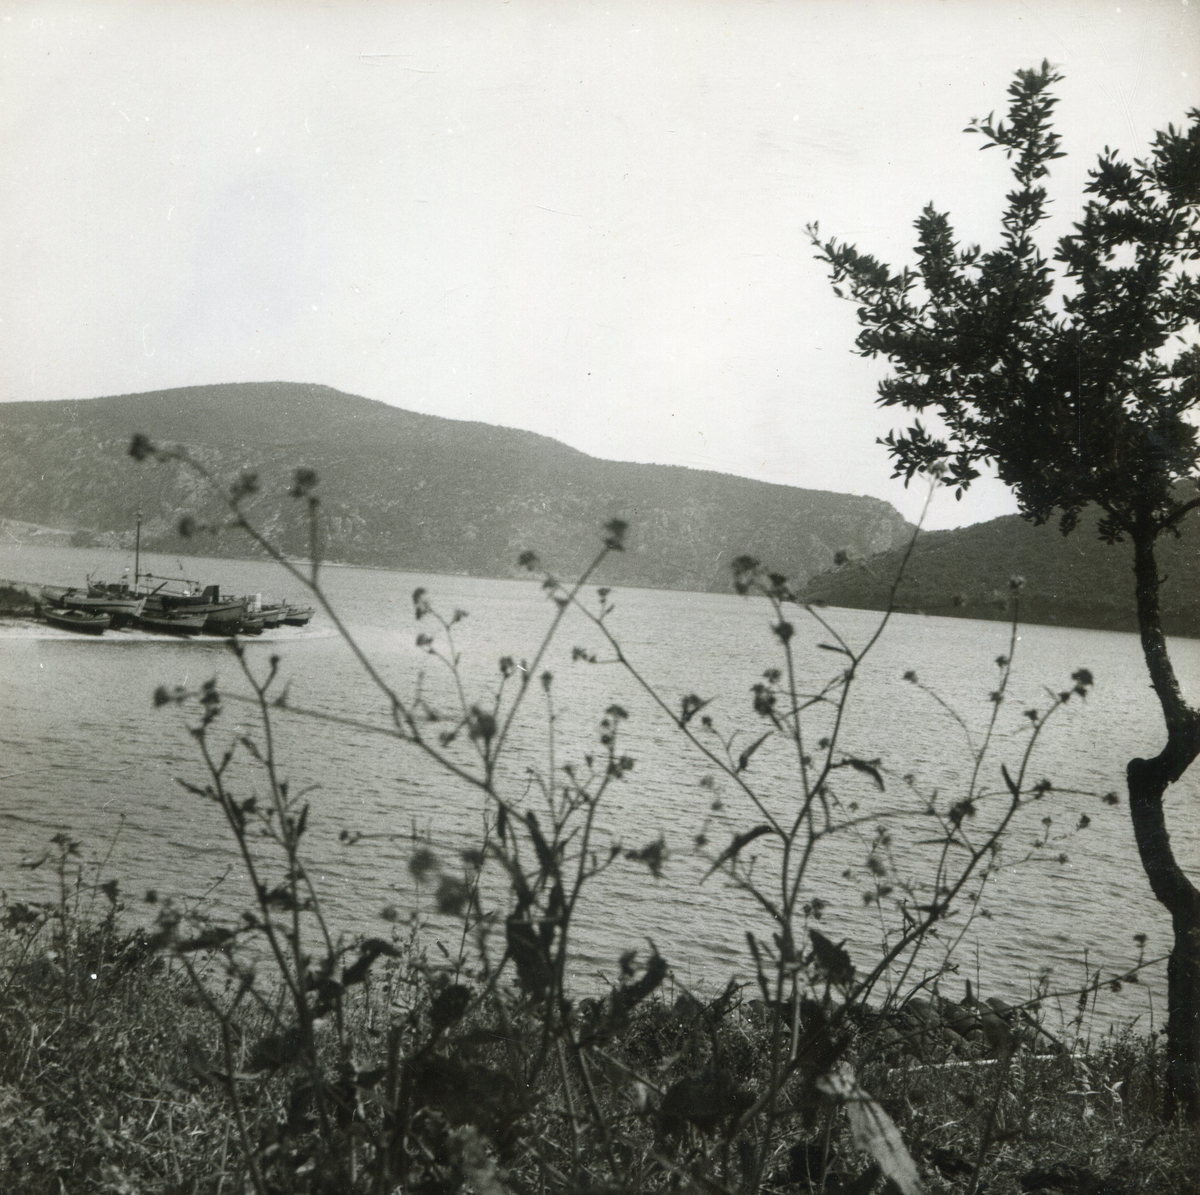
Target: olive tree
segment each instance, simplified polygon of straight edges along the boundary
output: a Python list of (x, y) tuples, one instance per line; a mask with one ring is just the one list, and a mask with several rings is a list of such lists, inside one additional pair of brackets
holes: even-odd
[(1040, 69), (1020, 70), (1010, 87), (1008, 121), (973, 120), (967, 129), (1010, 159), (1015, 185), (1005, 199), (997, 248), (959, 245), (948, 216), (927, 205), (917, 221), (916, 263), (897, 271), (850, 245), (809, 233), (839, 295), (857, 303), (859, 354), (887, 358), (893, 372), (879, 384), (878, 403), (935, 415), (885, 438), (896, 472), (907, 480), (932, 468), (961, 495), (988, 465), (1011, 487), (1023, 516), (1039, 524), (1056, 517), (1068, 535), (1086, 506), (1099, 507), (1102, 539), (1132, 545), (1134, 590), (1142, 650), (1165, 724), (1166, 744), (1127, 765), (1127, 785), (1135, 839), (1152, 891), (1173, 917), (1174, 941), (1169, 963), (1168, 1075), (1165, 1111), (1200, 1123), (1200, 892), (1177, 863), (1165, 825), (1164, 796), (1200, 753), (1200, 711), (1187, 704), (1162, 630), (1156, 545), (1200, 505), (1196, 484), (1200, 452), (1195, 414), (1200, 392), (1200, 352), (1196, 336), (1200, 307), (1200, 110), (1189, 111), (1185, 128), (1159, 131), (1146, 159), (1129, 162), (1107, 147), (1089, 174), (1082, 217), (1047, 257), (1035, 236), (1049, 213), (1044, 181), (1053, 160), (1064, 156), (1052, 120), (1058, 75), (1044, 62)]

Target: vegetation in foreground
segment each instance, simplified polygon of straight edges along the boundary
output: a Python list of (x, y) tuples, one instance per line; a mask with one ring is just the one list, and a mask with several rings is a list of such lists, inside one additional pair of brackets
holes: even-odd
[[(244, 1006), (229, 1019), (235, 1079), (230, 1083), (220, 1029), (181, 968), (151, 946), (145, 931), (124, 932), (116, 887), (98, 895), (73, 884), (65, 904), (4, 904), (0, 948), (0, 1189), (6, 1192), (204, 1195), (253, 1189), (239, 1142), (239, 1118), (254, 1143), (266, 1190), (284, 1192), (359, 1190), (352, 1158), (366, 1144), (355, 1125), (387, 1113), (363, 1086), (337, 1125), (324, 1133), (315, 1122), (303, 1067), (279, 1039), (263, 1038), (271, 1017)], [(550, 1069), (532, 1090), (522, 1082), (539, 1050), (540, 1020), (527, 995), (499, 988), (458, 1022), (450, 1016), (457, 988), (426, 960), (394, 938), (396, 952), (343, 1008), (361, 1077), (389, 1066), (382, 1026), (398, 1015), (428, 1047), (410, 1078), (424, 1156), (414, 1159), (413, 1190), (541, 1191), (598, 1189), (592, 1177), (609, 1171), (606, 1152), (617, 1151), (637, 1190), (728, 1190), (718, 1179), (698, 1188), (666, 1164), (677, 1152), (706, 1154), (733, 1173), (746, 1163), (726, 1134), (742, 1100), (760, 1084), (774, 1026), (770, 1008), (735, 987), (707, 1000), (668, 986), (613, 1020), (614, 995), (574, 1006), (570, 1015), (582, 1033), (604, 1026), (606, 1066), (591, 1073), (591, 1091), (612, 1131), (610, 1139), (583, 1132), (571, 1104), (585, 1094)], [(907, 1019), (855, 1024), (847, 1055), (906, 1140), (931, 1192), (1076, 1192), (1092, 1195), (1173, 1195), (1200, 1188), (1200, 1141), (1188, 1128), (1161, 1122), (1164, 1053), (1154, 1037), (1109, 1036), (1084, 1051), (1078, 1026), (1068, 1028), (1067, 1051), (1034, 1052), (1027, 1041), (1009, 1053), (985, 1035), (971, 1041), (948, 1026), (934, 1030), (918, 1006)], [(867, 1192), (880, 1189), (877, 1172), (856, 1148), (849, 1119), (795, 1083), (771, 1150), (762, 1190), (785, 1192)], [(340, 1141), (343, 1165), (334, 1165), (326, 1146)]]

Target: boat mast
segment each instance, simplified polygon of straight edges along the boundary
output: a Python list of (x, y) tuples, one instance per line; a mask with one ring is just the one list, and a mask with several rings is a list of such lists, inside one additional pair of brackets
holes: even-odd
[(140, 572), (139, 567), (140, 559), (140, 532), (142, 521), (142, 515), (139, 510), (136, 515), (137, 521), (135, 544), (135, 577), (134, 592), (137, 593)]

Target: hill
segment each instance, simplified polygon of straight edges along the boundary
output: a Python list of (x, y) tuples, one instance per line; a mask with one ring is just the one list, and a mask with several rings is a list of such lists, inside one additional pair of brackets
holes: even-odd
[(493, 576), (515, 575), (519, 552), (531, 548), (564, 576), (583, 566), (599, 545), (603, 523), (618, 516), (630, 524), (627, 553), (613, 559), (604, 580), (632, 585), (722, 591), (729, 589), (729, 561), (750, 552), (799, 580), (829, 566), (839, 549), (863, 556), (902, 543), (910, 527), (894, 508), (878, 499), (773, 485), (713, 472), (600, 460), (529, 432), (418, 414), (321, 386), (283, 382), (205, 386), (77, 401), (0, 404), (0, 516), (69, 531), (75, 543), (131, 544), (138, 510), (144, 517), (142, 547), (172, 553), (250, 555), (247, 539), (231, 532), (185, 540), (176, 533), (182, 515), (214, 519), (222, 509), (194, 474), (179, 465), (138, 465), (126, 454), (132, 434), (142, 432), (158, 443), (183, 444), (216, 475), (230, 482), (246, 469), (258, 472), (263, 488), (248, 504), (253, 517), (288, 554), (305, 555), (308, 537), (300, 508), (287, 494), (297, 465), (315, 469), (320, 479), (321, 527), (325, 559), (399, 569)]
[[(1130, 545), (1107, 545), (1096, 536), (1097, 512), (1085, 512), (1078, 528), (1067, 538), (1053, 525), (1034, 526), (1016, 514), (958, 530), (924, 533), (918, 540), (896, 597), (899, 609), (973, 618), (1006, 618), (1005, 605), (1010, 577), (1022, 575), (1021, 614), (1023, 621), (1125, 631), (1137, 630)], [(1193, 516), (1185, 522), (1181, 538), (1160, 540), (1158, 557), (1162, 582), (1163, 626), (1168, 634), (1200, 637), (1200, 520)], [(900, 549), (855, 561), (811, 579), (804, 593), (806, 599), (855, 608), (883, 609), (904, 551)]]

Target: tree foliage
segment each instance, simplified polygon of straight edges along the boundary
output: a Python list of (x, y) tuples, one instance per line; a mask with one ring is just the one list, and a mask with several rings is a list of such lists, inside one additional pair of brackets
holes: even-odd
[(1195, 502), (1177, 499), (1175, 482), (1195, 475), (1200, 458), (1196, 424), (1189, 417), (1200, 399), (1200, 352), (1194, 335), (1200, 311), (1200, 286), (1194, 265), (1200, 258), (1200, 111), (1189, 112), (1190, 127), (1158, 132), (1149, 158), (1129, 163), (1107, 147), (1090, 173), (1083, 216), (1048, 259), (1034, 237), (1050, 210), (1044, 180), (1053, 161), (1064, 156), (1051, 121), (1056, 100), (1049, 89), (1062, 78), (1044, 62), (1039, 70), (1020, 70), (1010, 89), (1009, 120), (973, 120), (966, 130), (983, 137), (983, 149), (1000, 149), (1013, 163), (1014, 188), (1007, 194), (998, 248), (960, 247), (947, 214), (928, 204), (917, 221), (917, 265), (897, 272), (851, 246), (811, 235), (838, 288), (845, 286), (858, 306), (860, 354), (887, 357), (895, 371), (879, 387), (880, 404), (940, 415), (945, 432), (935, 432), (920, 421), (886, 439), (898, 475), (908, 479), (940, 462), (948, 467), (944, 479), (961, 495), (988, 462), (1013, 490), (1022, 512), (1041, 524), (1060, 511), (1064, 533), (1074, 528), (1081, 509), (1093, 502), (1106, 512), (1101, 534), (1120, 539), (1142, 522), (1155, 532), (1174, 528)]
[(1131, 818), (1141, 859), (1153, 892), (1172, 916), (1176, 941), (1168, 968), (1168, 1079), (1165, 1108), (1200, 1124), (1200, 893), (1175, 859), (1164, 818), (1163, 796), (1200, 754), (1200, 712), (1186, 702), (1174, 670), (1162, 622), (1156, 543), (1200, 504), (1193, 484), (1200, 460), (1195, 411), (1200, 395), (1200, 278), (1200, 109), (1188, 112), (1189, 126), (1158, 132), (1147, 158), (1129, 163), (1107, 147), (1090, 173), (1082, 216), (1048, 259), (1033, 235), (1048, 217), (1047, 174), (1062, 151), (1051, 121), (1056, 100), (1049, 89), (1062, 78), (1044, 61), (1040, 69), (1018, 71), (1010, 90), (1009, 122), (986, 118), (967, 127), (1011, 160), (1015, 187), (1007, 194), (998, 248), (958, 247), (948, 216), (927, 205), (918, 221), (917, 266), (897, 272), (851, 246), (810, 233), (839, 295), (846, 284), (858, 306), (860, 354), (887, 357), (895, 372), (879, 386), (880, 404), (937, 413), (945, 430), (934, 433), (919, 420), (885, 440), (899, 477), (934, 471), (961, 494), (989, 462), (1014, 492), (1023, 515), (1040, 524), (1059, 512), (1064, 534), (1075, 528), (1085, 507), (1100, 508), (1099, 533), (1105, 541), (1131, 541), (1139, 633), (1150, 678), (1164, 717), (1168, 743), (1151, 759), (1133, 758), (1127, 766)]

